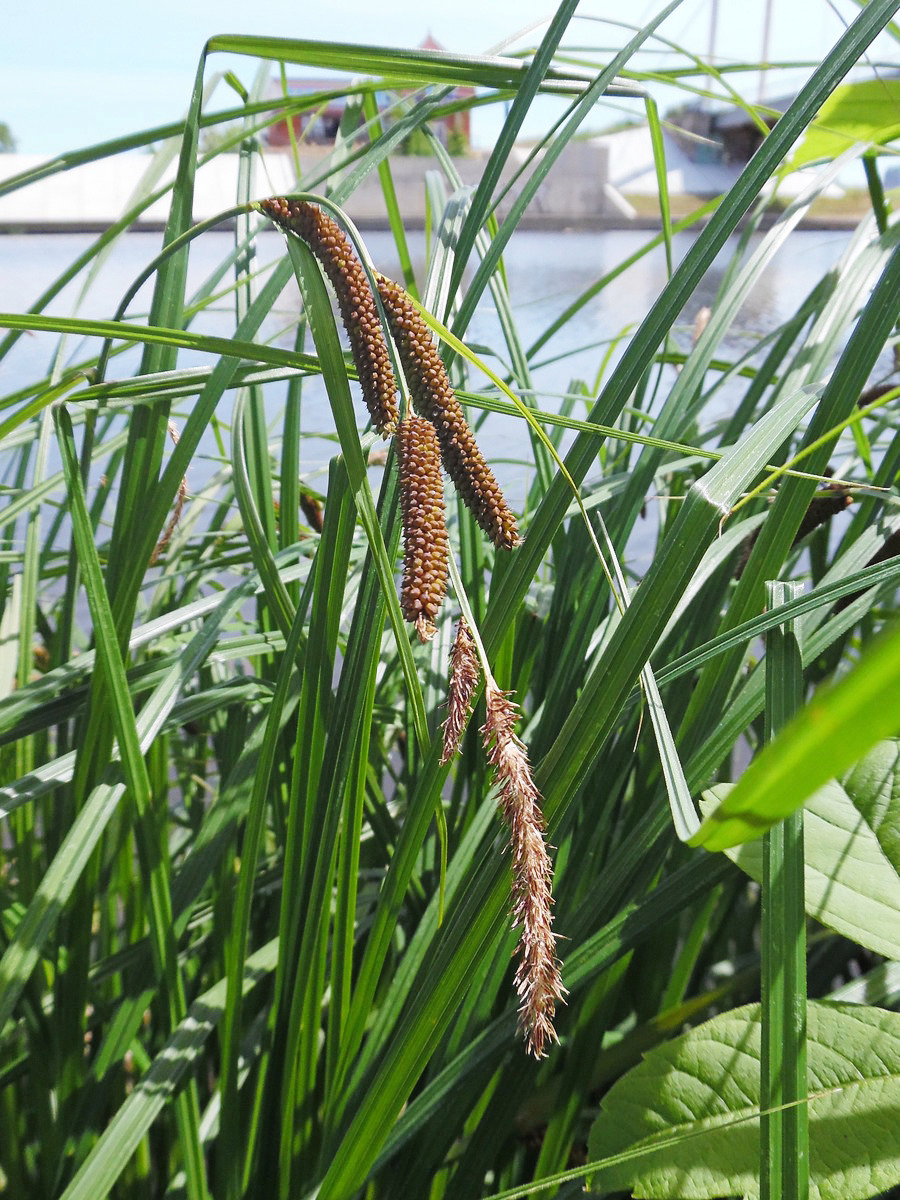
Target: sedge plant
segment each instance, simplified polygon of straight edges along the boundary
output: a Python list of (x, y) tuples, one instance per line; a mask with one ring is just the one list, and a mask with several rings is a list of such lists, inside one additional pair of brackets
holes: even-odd
[[(714, 66), (667, 35), (672, 2), (641, 29), (580, 23), (575, 0), (564, 0), (534, 44), (500, 57), (221, 34), (205, 45), (183, 122), (75, 152), (0, 183), (0, 193), (167, 138), (122, 219), (90, 242), (26, 311), (0, 314), (0, 358), (15, 382), (0, 400), (0, 890), (0, 1171), (13, 1197), (376, 1198), (606, 1194), (872, 1197), (900, 1183), (900, 1153), (890, 1132), (900, 1086), (898, 640), (891, 613), (900, 573), (896, 351), (900, 234), (879, 169), (892, 126), (880, 110), (861, 131), (849, 75), (878, 37), (897, 38), (894, 0), (865, 3), (777, 121), (746, 97), (745, 71)], [(531, 330), (506, 269), (536, 195), (598, 112), (623, 106), (649, 123), (660, 184), (659, 226)], [(675, 216), (666, 185), (665, 138), (652, 87), (661, 80), (690, 96), (716, 93), (745, 113), (762, 143), (726, 193)], [(746, 349), (741, 307), (833, 179), (864, 155), (870, 200), (832, 267)], [(169, 204), (164, 236), (105, 317), (80, 312), (128, 228), (160, 196)], [(445, 114), (491, 102), (505, 118), (476, 187), (465, 187), (434, 129)], [(660, 246), (666, 259), (659, 290), (640, 321), (585, 345), (579, 319), (599, 296), (613, 302)], [(335, 146), (314, 155), (295, 119), (314, 124), (333, 91), (292, 96), (289, 73), (326, 64), (353, 76)], [(426, 238), (415, 241), (391, 167), (413, 136), (428, 147)], [(208, 158), (235, 154), (237, 188), (212, 221), (191, 221), (197, 172)], [(353, 221), (355, 192), (370, 175), (381, 185), (393, 264), (381, 261)], [(292, 187), (267, 186), (266, 130), (286, 120)], [(532, 154), (513, 153), (527, 117), (557, 105)], [(224, 53), (241, 63), (225, 108), (208, 85)], [(812, 167), (787, 203), (769, 205), (793, 156)], [(693, 299), (718, 261), (718, 284), (693, 332)], [(201, 281), (189, 266), (213, 237), (218, 258)], [(575, 362), (563, 397), (546, 373)]]

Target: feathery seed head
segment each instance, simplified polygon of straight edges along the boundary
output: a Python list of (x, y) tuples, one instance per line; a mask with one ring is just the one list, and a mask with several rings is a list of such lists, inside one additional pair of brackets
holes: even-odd
[(519, 1025), (526, 1038), (528, 1049), (537, 1058), (543, 1057), (547, 1043), (558, 1040), (553, 1021), (556, 1006), (566, 995), (555, 950), (556, 937), (552, 929), (552, 866), (545, 842), (541, 798), (533, 779), (526, 748), (514, 732), (518, 711), (507, 695), (488, 680), (485, 691), (487, 718), (482, 730), (483, 743), (500, 787), (499, 802), (509, 829), (512, 863), (512, 911), (514, 926), (520, 926), (519, 960), (514, 982), (520, 999)]
[[(170, 518), (157, 543), (150, 557), (149, 565), (153, 566), (170, 541), (173, 534), (179, 523), (187, 494), (188, 484), (187, 476), (185, 474), (179, 485), (174, 506)], [(178, 427), (170, 420), (167, 424), (167, 429), (173, 445), (177, 446), (180, 439), (180, 433)]]
[(474, 640), (465, 620), (461, 617), (458, 624), (457, 633), (450, 655), (451, 669), (448, 694), (448, 715), (443, 725), (443, 747), (440, 764), (445, 766), (456, 753), (471, 712), (472, 698), (481, 673)]

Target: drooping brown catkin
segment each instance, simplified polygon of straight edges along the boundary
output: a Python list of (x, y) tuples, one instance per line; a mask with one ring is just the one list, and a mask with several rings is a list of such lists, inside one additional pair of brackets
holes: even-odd
[(321, 501), (315, 494), (303, 488), (299, 496), (299, 505), (310, 527), (317, 533), (321, 534), (323, 530), (323, 509)]
[[(892, 533), (873, 556), (865, 563), (866, 567), (874, 566), (891, 559), (900, 556), (900, 528)], [(835, 615), (839, 614), (862, 595), (864, 591), (859, 591), (842, 598), (837, 602), (833, 610)]]
[(827, 484), (824, 489), (814, 495), (796, 533), (792, 545), (797, 544), (816, 529), (853, 503), (853, 495), (839, 483)]
[(396, 438), (398, 458), (400, 497), (404, 543), (404, 571), (401, 592), (401, 609), (406, 620), (414, 622), (422, 642), (435, 634), (434, 620), (445, 596), (448, 571), (448, 542), (438, 441), (434, 427), (425, 419), (411, 415), (399, 424)]
[[(800, 543), (803, 539), (853, 502), (853, 495), (839, 483), (828, 484), (813, 496), (800, 524), (792, 542), (792, 548)], [(744, 541), (734, 573), (734, 579), (740, 579), (745, 569), (760, 532), (759, 527)]]
[(431, 421), (437, 431), (444, 468), (480, 526), (498, 547), (512, 549), (519, 541), (515, 519), (494, 476), (481, 453), (454, 392), (428, 327), (402, 287), (379, 274), (376, 278), (379, 293), (410, 389), (414, 406), (419, 413)]
[(342, 321), (346, 329), (363, 396), (375, 427), (384, 436), (396, 430), (399, 414), (396, 382), (375, 301), (366, 274), (349, 240), (336, 222), (310, 202), (273, 197), (261, 202), (261, 208), (275, 223), (301, 237), (321, 263), (337, 297)]
[(875, 385), (863, 391), (857, 402), (857, 407), (862, 408), (866, 407), (890, 392), (896, 390), (898, 384), (889, 382)]
[(443, 725), (443, 746), (440, 762), (442, 766), (450, 762), (457, 750), (471, 712), (472, 698), (480, 676), (480, 666), (473, 637), (465, 620), (461, 616), (450, 657), (451, 667), (448, 694), (448, 715)]
[[(179, 485), (174, 506), (170, 518), (157, 543), (150, 557), (149, 566), (155, 565), (160, 555), (168, 544), (179, 523), (187, 494), (188, 482), (186, 474)], [(180, 439), (180, 432), (175, 424), (170, 420), (167, 424), (167, 429), (173, 445), (177, 446)]]
[(526, 1038), (528, 1049), (537, 1059), (543, 1056), (548, 1042), (558, 1040), (553, 1021), (557, 1002), (563, 1002), (566, 994), (555, 949), (556, 937), (552, 929), (552, 866), (545, 842), (541, 798), (532, 776), (526, 748), (514, 732), (518, 711), (507, 695), (489, 680), (485, 689), (487, 719), (481, 731), (484, 745), (500, 786), (499, 801), (510, 832), (512, 859), (512, 909), (514, 925), (522, 927), (519, 943), (520, 958), (514, 981), (520, 999), (519, 1025)]

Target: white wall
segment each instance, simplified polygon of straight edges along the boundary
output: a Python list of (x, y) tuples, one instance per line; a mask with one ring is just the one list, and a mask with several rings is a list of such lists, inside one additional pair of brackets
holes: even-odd
[[(138, 153), (115, 156), (58, 173), (0, 197), (0, 227), (97, 227), (115, 222), (139, 200), (175, 177), (177, 146), (162, 149), (156, 156)], [(609, 207), (604, 191), (606, 180), (606, 153), (603, 147), (576, 142), (567, 147), (534, 198), (528, 214), (535, 220), (589, 220), (609, 214)], [(193, 214), (196, 221), (210, 217), (235, 203), (239, 156), (223, 153), (198, 170)], [(437, 159), (398, 156), (390, 162), (402, 212), (412, 222), (422, 222), (426, 209), (425, 172), (439, 170)], [(298, 190), (290, 154), (269, 151), (262, 168), (257, 164), (253, 195), (262, 196)], [(378, 175), (372, 172), (346, 204), (350, 217), (363, 222), (383, 221), (386, 214)], [(0, 155), (0, 181), (52, 161), (25, 155)], [(482, 174), (484, 155), (455, 159), (455, 165), (465, 184), (476, 185)], [(169, 203), (168, 194), (145, 209), (140, 221), (161, 225), (165, 222)], [(307, 172), (325, 152), (304, 149), (302, 163)], [(500, 212), (505, 212), (522, 184), (516, 184)], [(518, 163), (513, 160), (503, 177), (510, 178)], [(520, 161), (526, 152), (516, 152)]]

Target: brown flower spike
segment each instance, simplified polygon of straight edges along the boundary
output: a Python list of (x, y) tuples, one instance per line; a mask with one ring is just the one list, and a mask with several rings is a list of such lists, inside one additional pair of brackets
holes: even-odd
[[(816, 529), (853, 503), (853, 497), (847, 489), (838, 483), (829, 484), (813, 496), (792, 542), (792, 548)], [(741, 578), (760, 533), (759, 527), (745, 539), (734, 573), (735, 580)]]
[(517, 715), (516, 707), (505, 693), (489, 680), (486, 685), (487, 721), (482, 729), (483, 743), (500, 785), (499, 801), (511, 835), (513, 924), (521, 927), (519, 946), (520, 959), (514, 978), (520, 1000), (519, 1024), (531, 1053), (538, 1058), (543, 1057), (547, 1042), (558, 1040), (553, 1021), (557, 1002), (563, 1002), (566, 994), (555, 949), (556, 937), (552, 930), (552, 866), (545, 843), (541, 799), (532, 777), (526, 749), (514, 731)]
[(415, 623), (421, 640), (426, 642), (436, 631), (433, 622), (445, 596), (448, 571), (448, 545), (439, 450), (435, 428), (426, 420), (412, 415), (400, 423), (396, 437), (399, 473), (400, 499), (404, 540), (404, 572), (401, 591), (401, 608), (405, 619)]
[[(187, 494), (188, 482), (186, 474), (182, 479), (177, 490), (176, 499), (170, 518), (157, 543), (150, 557), (149, 565), (153, 566), (170, 541), (173, 534), (179, 523)], [(180, 433), (177, 426), (170, 420), (167, 424), (167, 429), (173, 445), (177, 446), (180, 439)]]
[(394, 431), (399, 417), (396, 382), (375, 301), (365, 272), (349, 240), (336, 222), (311, 203), (273, 197), (261, 202), (261, 208), (275, 223), (301, 237), (320, 262), (336, 294), (342, 321), (346, 329), (363, 396), (375, 428), (385, 436)]
[(395, 282), (380, 275), (375, 278), (379, 293), (417, 411), (433, 423), (437, 431), (444, 468), (477, 521), (497, 547), (512, 549), (519, 541), (515, 519), (494, 476), (480, 451), (450, 382), (430, 332), (405, 290)]
[(461, 616), (450, 656), (451, 668), (448, 699), (448, 715), (443, 725), (443, 746), (440, 765), (446, 765), (456, 753), (471, 712), (472, 698), (480, 676), (480, 667), (473, 637), (465, 620)]
[[(900, 556), (900, 528), (892, 533), (873, 556), (865, 563), (866, 567), (874, 566), (891, 559)], [(839, 614), (862, 595), (863, 590), (843, 597), (838, 601), (833, 610), (835, 614)]]

